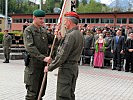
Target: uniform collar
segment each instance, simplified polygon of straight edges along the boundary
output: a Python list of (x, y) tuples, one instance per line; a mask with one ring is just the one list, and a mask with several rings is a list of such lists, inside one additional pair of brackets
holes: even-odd
[(68, 33), (69, 33), (73, 31), (74, 30), (78, 30), (78, 26), (74, 27), (72, 29), (68, 30), (67, 34)]
[(40, 32), (41, 27), (39, 28), (37, 28), (34, 24), (30, 25), (33, 27), (35, 32)]

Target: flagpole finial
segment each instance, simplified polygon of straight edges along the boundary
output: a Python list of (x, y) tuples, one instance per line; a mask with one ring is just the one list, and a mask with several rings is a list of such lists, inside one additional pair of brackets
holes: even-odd
[(71, 11), (76, 12), (76, 2), (75, 1), (71, 1)]

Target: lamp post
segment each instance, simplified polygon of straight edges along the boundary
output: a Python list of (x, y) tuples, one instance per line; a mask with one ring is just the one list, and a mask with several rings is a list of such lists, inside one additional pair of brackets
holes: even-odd
[(6, 0), (5, 5), (5, 29), (8, 29), (8, 14), (7, 16), (8, 10), (8, 0)]
[(42, 0), (40, 0), (40, 11), (42, 8)]

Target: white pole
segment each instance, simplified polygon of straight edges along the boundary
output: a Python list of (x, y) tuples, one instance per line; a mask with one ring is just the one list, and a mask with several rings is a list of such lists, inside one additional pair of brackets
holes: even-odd
[(42, 8), (42, 0), (40, 0), (40, 11)]
[(7, 16), (8, 10), (8, 0), (6, 0), (5, 5), (5, 29), (8, 29), (8, 14)]

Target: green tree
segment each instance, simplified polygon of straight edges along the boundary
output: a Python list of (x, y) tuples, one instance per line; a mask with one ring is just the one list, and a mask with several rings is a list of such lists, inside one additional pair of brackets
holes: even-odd
[(87, 0), (82, 0), (83, 5), (86, 5), (87, 4)]
[(76, 8), (78, 8), (79, 4), (79, 0), (76, 0)]
[(96, 0), (90, 0), (89, 3), (84, 5), (82, 2), (80, 3), (78, 9), (77, 7), (77, 12), (82, 13), (93, 13), (102, 12), (106, 12), (110, 11), (109, 7), (108, 7), (105, 5), (95, 1)]
[(53, 10), (55, 6), (55, 0), (46, 0), (46, 5), (48, 6), (44, 8), (47, 13), (53, 13)]
[(5, 14), (5, 0), (0, 0), (0, 12), (1, 14)]

